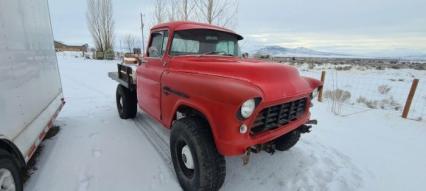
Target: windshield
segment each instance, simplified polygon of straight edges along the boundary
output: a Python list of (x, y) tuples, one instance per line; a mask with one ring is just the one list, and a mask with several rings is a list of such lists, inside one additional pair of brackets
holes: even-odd
[(235, 56), (239, 56), (238, 38), (236, 35), (229, 33), (219, 31), (202, 29), (190, 29), (192, 30), (175, 31), (173, 39), (170, 54), (178, 56), (179, 55), (216, 55)]

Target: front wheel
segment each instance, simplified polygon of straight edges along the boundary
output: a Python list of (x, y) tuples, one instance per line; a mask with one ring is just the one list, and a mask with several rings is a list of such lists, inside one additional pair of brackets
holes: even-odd
[(9, 153), (5, 151), (1, 150), (0, 151), (0, 190), (11, 191), (23, 191), (22, 175), (16, 162), (13, 156)]
[(189, 190), (194, 191), (199, 190), (208, 191), (219, 190), (225, 180), (226, 170), (224, 157), (217, 152), (212, 135), (208, 126), (204, 121), (198, 118), (188, 117), (176, 121), (173, 125), (170, 138), (170, 142), (171, 154), (175, 171), (180, 184), (184, 190)]

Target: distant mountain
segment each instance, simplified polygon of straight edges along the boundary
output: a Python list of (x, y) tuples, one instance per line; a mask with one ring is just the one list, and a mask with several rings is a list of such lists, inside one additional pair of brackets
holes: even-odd
[(256, 51), (255, 54), (262, 55), (270, 55), (276, 57), (348, 57), (351, 55), (342, 54), (338, 53), (324, 52), (314, 50), (302, 47), (294, 48), (287, 48), (279, 46), (266, 46)]
[(413, 60), (419, 60), (426, 61), (426, 54), (418, 54), (420, 55), (415, 55), (403, 56), (402, 59)]

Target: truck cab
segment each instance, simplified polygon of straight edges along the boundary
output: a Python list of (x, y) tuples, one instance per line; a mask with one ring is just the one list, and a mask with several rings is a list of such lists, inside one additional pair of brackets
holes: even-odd
[(228, 29), (212, 25), (192, 22), (173, 22), (157, 25), (152, 28), (146, 53), (139, 63), (134, 74), (126, 78), (133, 78), (134, 84), (121, 84), (117, 89), (117, 107), (122, 118), (132, 118), (136, 116), (137, 106), (167, 128), (171, 128), (170, 148), (174, 166), (179, 182), (184, 189), (197, 189), (218, 190), (223, 183), (225, 176), (225, 156), (243, 156), (244, 162), (248, 162), (249, 153), (284, 151), (289, 149), (297, 143), (301, 133), (310, 132), (310, 124), (317, 123), (310, 116), (311, 101), (322, 85), (320, 81), (310, 78), (300, 76), (297, 69), (287, 65), (240, 57), (239, 42), (244, 37)]

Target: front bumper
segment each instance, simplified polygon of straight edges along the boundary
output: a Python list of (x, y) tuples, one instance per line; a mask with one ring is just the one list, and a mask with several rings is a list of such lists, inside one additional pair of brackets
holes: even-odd
[(244, 123), (248, 125), (250, 129), (254, 122), (258, 113), (263, 109), (270, 106), (287, 102), (299, 99), (306, 97), (306, 96), (299, 96), (289, 99), (276, 101), (268, 103), (264, 103), (260, 105), (256, 108), (255, 113), (251, 118), (245, 121), (231, 122), (233, 120), (221, 120), (222, 124), (219, 126), (228, 128), (221, 128), (221, 131), (215, 139), (216, 145), (219, 152), (220, 153), (225, 156), (235, 156), (244, 154), (248, 148), (261, 144), (267, 143), (279, 137), (292, 131), (309, 122), (311, 113), (309, 111), (310, 101), (309, 96), (307, 102), (305, 112), (296, 119), (286, 124), (273, 129), (254, 134), (250, 133), (241, 134), (238, 130), (240, 125)]
[(275, 129), (271, 130), (255, 135), (251, 135), (247, 134), (243, 135), (240, 134), (238, 139), (230, 141), (222, 140), (217, 140), (216, 144), (218, 149), (220, 153), (226, 156), (235, 156), (244, 154), (247, 149), (253, 146), (267, 143), (277, 138), (294, 130), (308, 122), (310, 118), (310, 113), (308, 112), (298, 119), (288, 124)]

